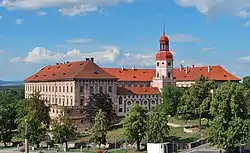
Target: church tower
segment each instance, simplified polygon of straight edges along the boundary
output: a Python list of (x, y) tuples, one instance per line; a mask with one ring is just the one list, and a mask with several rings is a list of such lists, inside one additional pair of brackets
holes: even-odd
[(169, 40), (167, 36), (165, 34), (165, 30), (160, 38), (160, 42), (159, 40), (160, 45), (160, 49), (156, 54), (156, 71), (155, 76), (153, 80), (152, 86), (154, 87), (158, 87), (160, 91), (164, 86), (168, 86), (170, 85), (175, 86), (176, 82), (173, 76), (173, 63), (174, 61), (173, 56), (170, 50), (169, 49)]

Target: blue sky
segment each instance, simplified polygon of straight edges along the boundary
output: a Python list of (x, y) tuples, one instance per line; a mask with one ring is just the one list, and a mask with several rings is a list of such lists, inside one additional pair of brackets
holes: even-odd
[(244, 0), (135, 0), (77, 0), (73, 1), (67, 0), (0, 0), (0, 80), (21, 80), (35, 72), (45, 65), (66, 61), (83, 60), (87, 57), (95, 57), (97, 63), (104, 67), (137, 67), (154, 68), (155, 54), (159, 48), (158, 40), (163, 30), (163, 25), (166, 24), (166, 32), (171, 42), (171, 49), (175, 56), (175, 66), (178, 67), (181, 63), (185, 65), (221, 65), (232, 73), (240, 77), (250, 74), (250, 0)]

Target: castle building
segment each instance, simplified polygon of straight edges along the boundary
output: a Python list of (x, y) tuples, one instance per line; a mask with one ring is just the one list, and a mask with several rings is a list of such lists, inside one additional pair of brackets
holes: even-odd
[(85, 130), (87, 122), (84, 118), (82, 110), (79, 108), (88, 102), (88, 99), (91, 93), (101, 93), (109, 94), (114, 104), (118, 116), (125, 116), (134, 102), (146, 108), (150, 111), (158, 104), (161, 102), (161, 89), (165, 86), (189, 87), (194, 84), (196, 79), (202, 75), (206, 77), (210, 80), (214, 80), (218, 84), (227, 81), (240, 82), (239, 78), (233, 75), (218, 65), (214, 66), (203, 66), (199, 67), (193, 66), (184, 68), (181, 64), (180, 68), (174, 68), (174, 59), (169, 47), (169, 40), (164, 31), (164, 33), (160, 38), (160, 49), (156, 54), (155, 69), (143, 69), (133, 68), (129, 69), (125, 68), (103, 68), (94, 63), (94, 58), (87, 58), (83, 61), (60, 63), (53, 65), (46, 66), (36, 73), (25, 79), (25, 98), (29, 98), (34, 91), (40, 91), (42, 97), (51, 107), (50, 115), (52, 119), (57, 117), (61, 114), (67, 113), (75, 123), (79, 131)]

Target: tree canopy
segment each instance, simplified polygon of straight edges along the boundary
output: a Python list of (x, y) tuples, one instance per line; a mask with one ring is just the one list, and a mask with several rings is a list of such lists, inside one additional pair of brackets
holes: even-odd
[(243, 84), (246, 86), (250, 87), (250, 76), (247, 76), (243, 78)]
[(123, 125), (125, 132), (124, 134), (126, 139), (129, 143), (136, 143), (137, 145), (137, 150), (140, 150), (140, 143), (145, 136), (147, 128), (147, 114), (146, 116), (147, 111), (146, 109), (136, 104), (133, 104), (127, 114), (124, 120)]
[(168, 121), (167, 117), (166, 117), (168, 113), (167, 113), (161, 103), (160, 105), (156, 106), (156, 107), (153, 111), (149, 116), (147, 124), (147, 132), (148, 142), (153, 143), (162, 143), (167, 142), (169, 135), (169, 133), (170, 129), (168, 125)]
[(66, 147), (66, 150), (68, 150), (68, 141), (76, 136), (76, 128), (75, 126), (69, 118), (68, 116), (58, 116), (60, 117), (52, 121), (52, 129), (53, 139), (54, 139), (56, 143), (65, 143)]
[(105, 116), (104, 112), (100, 109), (96, 115), (94, 120), (94, 124), (92, 128), (92, 134), (91, 141), (96, 143), (99, 144), (99, 148), (101, 144), (105, 144), (106, 142), (106, 138), (108, 127), (108, 123)]
[(162, 95), (163, 102), (165, 109), (165, 111), (169, 114), (167, 115), (175, 116), (177, 113), (177, 109), (180, 104), (181, 99), (182, 95), (183, 97), (184, 89), (177, 87), (171, 86), (167, 86), (163, 88)]
[(33, 93), (30, 98), (20, 101), (18, 105), (18, 124), (19, 124), (18, 128), (21, 135), (21, 139), (25, 137), (25, 122), (29, 123), (28, 124), (28, 139), (31, 144), (36, 144), (39, 148), (39, 143), (46, 138), (46, 131), (48, 130), (50, 123), (50, 118), (49, 114), (50, 110), (50, 107), (46, 105), (44, 100), (41, 99), (41, 95), (38, 93)]
[(108, 123), (112, 123), (116, 118), (117, 117), (114, 105), (113, 104), (112, 100), (108, 94), (98, 93), (96, 94), (92, 94), (89, 98), (89, 100), (87, 106), (85, 107), (85, 111), (87, 119), (91, 121), (92, 124), (94, 121), (95, 116), (97, 112), (99, 112), (100, 108), (104, 112), (106, 119), (107, 117)]
[(208, 81), (208, 79), (203, 76), (200, 76), (196, 81), (194, 85), (193, 85), (186, 91), (181, 99), (181, 105), (179, 109), (181, 115), (188, 119), (191, 117), (199, 118), (200, 120), (199, 124), (201, 127), (201, 118), (205, 118), (210, 119), (210, 115), (209, 113), (211, 98), (212, 95), (211, 90), (215, 89), (215, 85), (214, 82), (210, 81)]
[(211, 104), (211, 115), (213, 116), (213, 120), (211, 122), (207, 132), (207, 138), (210, 143), (228, 151), (233, 152), (236, 148), (242, 144), (246, 143), (248, 138), (249, 126), (246, 102), (246, 96), (244, 88), (242, 85), (238, 85), (235, 83), (230, 82), (226, 82), (221, 85), (216, 91), (213, 96)]

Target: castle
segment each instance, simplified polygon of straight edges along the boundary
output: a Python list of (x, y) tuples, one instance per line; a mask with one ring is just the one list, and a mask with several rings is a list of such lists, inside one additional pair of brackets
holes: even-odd
[(189, 87), (194, 84), (196, 79), (202, 75), (206, 77), (210, 80), (214, 80), (218, 84), (219, 84), (225, 81), (232, 81), (239, 82), (240, 79), (228, 72), (220, 66), (207, 66), (197, 67), (193, 65), (192, 67), (183, 67), (181, 64), (180, 68), (174, 68), (174, 59), (169, 47), (169, 40), (164, 31), (159, 42), (160, 48), (156, 54), (155, 69), (143, 69), (133, 68), (129, 69), (125, 68), (103, 68), (94, 63), (94, 58), (87, 58), (83, 61), (60, 63), (53, 65), (46, 66), (36, 73), (25, 79), (25, 98), (29, 98), (34, 91), (40, 91), (43, 99), (52, 107), (50, 112), (51, 118), (56, 118), (60, 114), (68, 114), (74, 122), (79, 131), (85, 130), (86, 122), (84, 118), (83, 113), (80, 107), (87, 103), (90, 93), (104, 93), (109, 94), (116, 108), (116, 112), (118, 116), (125, 116), (132, 104), (135, 103), (147, 108), (150, 112), (157, 104), (161, 103), (161, 89), (165, 86)]

